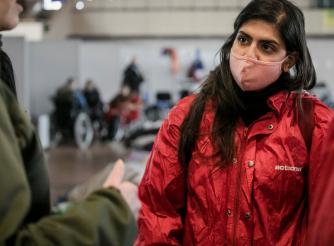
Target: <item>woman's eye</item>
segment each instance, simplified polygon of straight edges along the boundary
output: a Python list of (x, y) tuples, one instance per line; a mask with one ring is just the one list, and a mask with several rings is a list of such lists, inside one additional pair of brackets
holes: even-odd
[(267, 52), (274, 52), (275, 51), (275, 47), (272, 45), (267, 43), (263, 43), (265, 44), (262, 44), (262, 49)]
[(242, 35), (238, 36), (238, 42), (241, 44), (247, 44), (248, 40), (245, 36), (240, 36)]

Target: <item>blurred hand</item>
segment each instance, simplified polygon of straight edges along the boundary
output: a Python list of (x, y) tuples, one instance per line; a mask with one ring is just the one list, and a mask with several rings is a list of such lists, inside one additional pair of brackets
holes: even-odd
[(124, 162), (120, 159), (118, 160), (117, 160), (114, 166), (109, 175), (104, 183), (103, 187), (105, 188), (112, 187), (119, 189), (122, 195), (126, 201), (131, 210), (134, 214), (136, 219), (137, 218), (140, 207), (140, 201), (138, 197), (138, 188), (136, 185), (132, 183), (127, 181), (123, 181), (125, 170)]

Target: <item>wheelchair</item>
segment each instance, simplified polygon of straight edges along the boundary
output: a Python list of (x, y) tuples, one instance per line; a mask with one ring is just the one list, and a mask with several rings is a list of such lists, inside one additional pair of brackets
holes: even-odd
[(92, 122), (90, 118), (88, 110), (81, 104), (77, 100), (69, 91), (67, 94), (61, 95), (57, 94), (53, 97), (51, 99), (54, 105), (54, 110), (51, 115), (51, 146), (54, 147), (61, 144), (66, 143), (74, 143), (81, 149), (86, 149), (92, 144), (94, 136), (94, 130)]

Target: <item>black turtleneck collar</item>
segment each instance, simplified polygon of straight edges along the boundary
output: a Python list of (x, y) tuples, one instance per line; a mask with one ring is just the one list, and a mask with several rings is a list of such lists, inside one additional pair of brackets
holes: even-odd
[(270, 111), (270, 109), (267, 103), (267, 99), (278, 92), (285, 89), (284, 83), (281, 81), (277, 81), (264, 89), (260, 91), (254, 92), (246, 92), (239, 90), (241, 100), (244, 106), (240, 111), (240, 115), (245, 125), (248, 126), (256, 120), (265, 114)]

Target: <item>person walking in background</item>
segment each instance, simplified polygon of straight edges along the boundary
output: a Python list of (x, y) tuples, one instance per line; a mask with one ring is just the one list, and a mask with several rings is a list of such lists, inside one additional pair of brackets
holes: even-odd
[[(50, 209), (49, 186), (44, 155), (34, 129), (26, 114), (21, 109), (14, 95), (1, 80), (0, 85), (0, 176), (0, 245), (132, 245), (136, 233), (136, 229), (134, 217), (127, 202), (132, 206), (134, 212), (138, 209), (139, 203), (137, 196), (137, 187), (129, 182), (122, 182), (122, 176), (124, 172), (124, 166), (123, 162), (118, 162), (104, 184), (104, 188), (99, 189), (82, 202), (73, 204), (68, 210), (60, 214), (51, 214)], [(14, 0), (0, 0), (0, 30), (10, 30), (17, 25), (22, 7)], [(6, 78), (6, 74), (0, 74), (0, 78)]]
[(128, 87), (130, 88), (130, 92), (135, 92), (139, 94), (140, 90), (140, 86), (144, 80), (144, 79), (143, 75), (138, 66), (137, 61), (137, 57), (133, 57), (130, 64), (125, 68), (123, 76), (123, 80), (122, 87)]
[(209, 75), (198, 94), (184, 98), (172, 109), (162, 126), (155, 141), (139, 190), (142, 207), (138, 220), (138, 236), (134, 245), (303, 245), (306, 236), (309, 201), (315, 199), (315, 187), (321, 163), (320, 152), (324, 138), (328, 132), (329, 124), (333, 117), (333, 112), (319, 100), (302, 90), (312, 88), (316, 82), (316, 75), (306, 42), (303, 12), (288, 0), (252, 0), (239, 14), (234, 23), (234, 32), (228, 37), (221, 50), (221, 63)]

